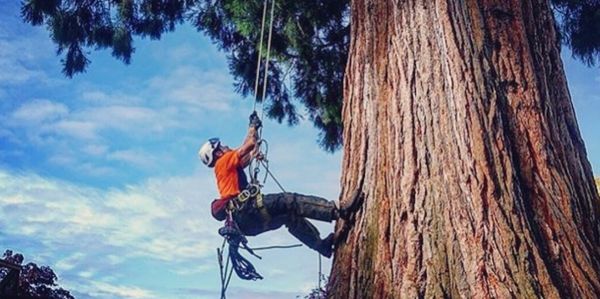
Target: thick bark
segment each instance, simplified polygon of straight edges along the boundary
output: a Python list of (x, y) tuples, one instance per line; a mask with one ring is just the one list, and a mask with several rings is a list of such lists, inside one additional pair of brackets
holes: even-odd
[(548, 1), (434, 0), (429, 1), (353, 0), (351, 7), (351, 45), (345, 80), (344, 127), (343, 195), (348, 196), (355, 187), (363, 187), (366, 199), (347, 238), (336, 251), (330, 282), (332, 298), (533, 298), (596, 298), (600, 292), (600, 201), (575, 117), (560, 57), (552, 13)]

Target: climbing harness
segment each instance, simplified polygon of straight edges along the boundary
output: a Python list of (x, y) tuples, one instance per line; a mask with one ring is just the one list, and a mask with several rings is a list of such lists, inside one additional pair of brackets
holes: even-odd
[(249, 199), (254, 198), (255, 200), (255, 206), (258, 210), (263, 218), (264, 221), (267, 222), (271, 219), (270, 215), (264, 205), (263, 199), (263, 195), (261, 192), (260, 185), (256, 184), (249, 184), (247, 188), (240, 192), (238, 196), (229, 201), (228, 207), (227, 207), (229, 211), (241, 211), (246, 203)]
[(249, 184), (248, 187), (240, 192), (237, 197), (230, 201), (231, 205), (238, 210), (241, 208), (241, 205), (245, 204), (248, 199), (258, 196), (260, 193), (260, 186), (255, 184)]

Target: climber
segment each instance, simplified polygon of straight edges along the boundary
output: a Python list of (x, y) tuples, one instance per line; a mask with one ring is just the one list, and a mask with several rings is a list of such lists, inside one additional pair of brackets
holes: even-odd
[(254, 236), (267, 231), (277, 229), (283, 225), (287, 227), (290, 233), (307, 246), (317, 251), (324, 256), (330, 257), (333, 251), (334, 237), (333, 232), (322, 240), (317, 229), (306, 218), (330, 222), (340, 218), (347, 219), (358, 207), (363, 197), (357, 190), (348, 202), (339, 208), (335, 202), (319, 197), (286, 192), (262, 195), (256, 185), (248, 184), (244, 170), (250, 163), (253, 158), (262, 159), (257, 147), (257, 131), (263, 125), (255, 112), (250, 117), (250, 124), (248, 133), (242, 145), (236, 149), (232, 149), (222, 144), (218, 138), (212, 138), (200, 147), (198, 154), (203, 163), (214, 170), (220, 195), (219, 199), (214, 200), (211, 206), (211, 211), (214, 218), (220, 221), (225, 220), (227, 213), (227, 209), (231, 209), (233, 218), (244, 235), (249, 236)]

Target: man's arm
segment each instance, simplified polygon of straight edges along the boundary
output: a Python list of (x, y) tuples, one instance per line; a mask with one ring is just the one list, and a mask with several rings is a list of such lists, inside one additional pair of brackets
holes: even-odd
[(251, 126), (248, 131), (248, 133), (242, 145), (236, 150), (238, 153), (240, 160), (240, 167), (244, 168), (248, 166), (254, 155), (254, 150), (256, 149), (257, 139), (257, 130), (255, 127)]

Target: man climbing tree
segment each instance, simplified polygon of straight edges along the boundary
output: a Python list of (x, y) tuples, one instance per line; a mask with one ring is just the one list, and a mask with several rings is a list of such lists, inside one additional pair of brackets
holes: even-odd
[[(268, 116), (297, 123), (297, 114), (292, 97), (304, 105), (311, 120), (322, 132), (321, 144), (333, 150), (343, 143), (342, 198), (353, 190), (362, 188), (366, 197), (347, 240), (336, 250), (330, 282), (331, 298), (497, 297), (502, 298), (596, 298), (600, 291), (600, 201), (575, 117), (560, 56), (560, 43), (569, 45), (576, 56), (593, 65), (600, 52), (600, 1), (551, 0), (465, 1), (439, 0), (390, 1), (386, 0), (317, 1), (277, 0), (268, 83)], [(115, 56), (129, 62), (134, 35), (158, 37), (185, 19), (210, 36), (229, 55), (230, 65), (241, 93), (249, 93), (256, 73), (251, 66), (256, 61), (262, 1), (92, 1), (92, 5), (79, 5), (73, 1), (50, 1), (32, 0), (24, 2), (24, 18), (33, 24), (47, 23), (60, 50), (66, 52), (65, 73), (70, 76), (88, 66), (83, 47), (111, 48)]]
[(231, 213), (234, 221), (244, 235), (249, 236), (254, 236), (263, 232), (276, 229), (284, 225), (288, 228), (289, 232), (306, 245), (327, 257), (331, 256), (334, 244), (334, 233), (330, 234), (322, 240), (318, 231), (306, 218), (330, 222), (341, 218), (346, 218), (357, 208), (361, 198), (358, 192), (342, 208), (338, 208), (334, 202), (318, 197), (286, 192), (275, 194), (261, 194), (258, 184), (249, 184), (244, 170), (254, 158), (261, 159), (257, 144), (257, 133), (262, 124), (255, 111), (250, 118), (250, 124), (247, 137), (239, 148), (233, 150), (222, 144), (218, 138), (212, 138), (201, 147), (198, 154), (203, 163), (214, 170), (218, 188), (221, 197), (213, 202), (211, 209), (213, 216), (218, 220), (226, 220), (227, 213)]

